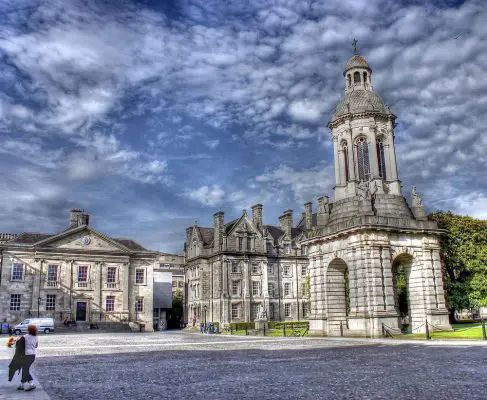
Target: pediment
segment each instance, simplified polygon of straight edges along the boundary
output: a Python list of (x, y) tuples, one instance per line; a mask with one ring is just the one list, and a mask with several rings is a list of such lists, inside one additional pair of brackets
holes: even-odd
[(72, 232), (68, 231), (63, 234), (60, 234), (46, 241), (46, 240), (38, 244), (45, 247), (68, 250), (87, 250), (110, 251), (127, 251), (127, 249), (121, 244), (89, 228), (86, 228), (81, 230), (75, 229)]
[(260, 233), (249, 218), (246, 216), (242, 216), (238, 222), (236, 222), (232, 229), (231, 233), (234, 234), (244, 233), (251, 234), (259, 234), (260, 236)]

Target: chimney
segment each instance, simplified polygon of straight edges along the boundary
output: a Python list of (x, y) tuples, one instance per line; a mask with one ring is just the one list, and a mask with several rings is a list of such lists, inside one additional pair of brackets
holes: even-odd
[(291, 230), (293, 225), (293, 221), (292, 210), (286, 210), (283, 214), (283, 215), (279, 217), (280, 227), (280, 229), (284, 231), (289, 238), (291, 238)]
[(80, 209), (71, 209), (70, 214), (70, 225), (69, 223), (70, 228), (72, 228), (84, 225), (88, 225), (89, 223), (89, 215), (85, 214), (84, 215), (84, 210)]
[(263, 222), (262, 214), (263, 206), (262, 204), (256, 204), (251, 207), (252, 211), (252, 220), (253, 224), (258, 228), (256, 229), (262, 230)]
[(307, 230), (310, 230), (312, 227), (312, 203), (310, 202), (306, 202), (308, 203), (304, 204), (305, 210), (306, 220), (305, 218), (306, 223), (305, 225)]
[(329, 200), (328, 196), (322, 196), (318, 198), (318, 205), (317, 224), (320, 226), (327, 225), (329, 220)]
[(224, 229), (224, 212), (220, 211), (214, 214), (214, 250), (219, 252), (222, 248), (223, 237)]

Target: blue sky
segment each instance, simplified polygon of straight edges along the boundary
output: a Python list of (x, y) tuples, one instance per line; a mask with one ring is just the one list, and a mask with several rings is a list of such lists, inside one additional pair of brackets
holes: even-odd
[(330, 135), (326, 125), (337, 102), (344, 95), (343, 66), (352, 54), (351, 41), (357, 37), (359, 52), (371, 63), (374, 88), (398, 117), (396, 136), (399, 175), (408, 198), (411, 186), (416, 184), (429, 211), (443, 209), (487, 219), (487, 134), (487, 79), (487, 5), (482, 1), (424, 3), (364, 0), (286, 0), (76, 1), (46, 0), (40, 1), (2, 0), (0, 36), (0, 232), (56, 232), (66, 227), (71, 207), (81, 207), (91, 215), (93, 227), (111, 236), (131, 238), (152, 249), (181, 253), (186, 228), (197, 220), (201, 226), (212, 226), (214, 212), (224, 210), (226, 222), (240, 215), (242, 210), (260, 201), (264, 206), (264, 223), (276, 224), (282, 211), (293, 208), (296, 222), (305, 202), (332, 191), (334, 176)]

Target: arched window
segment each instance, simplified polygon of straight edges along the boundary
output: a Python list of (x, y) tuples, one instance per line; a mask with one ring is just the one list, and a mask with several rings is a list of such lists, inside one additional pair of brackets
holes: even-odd
[(350, 180), (349, 175), (348, 153), (348, 147), (345, 141), (342, 145), (343, 154), (344, 158), (345, 176), (345, 180), (348, 182)]
[(369, 179), (370, 173), (370, 167), (368, 145), (366, 139), (362, 137), (355, 142), (357, 157), (357, 166), (359, 178), (361, 181), (365, 181)]
[(367, 86), (368, 82), (367, 77), (367, 72), (364, 72), (363, 74), (363, 78), (364, 86)]
[(351, 87), (352, 84), (351, 79), (351, 75), (349, 74), (347, 75), (348, 83), (348, 87)]
[(358, 71), (354, 73), (354, 84), (360, 83), (361, 79), (360, 81), (360, 74)]
[(386, 170), (385, 159), (384, 144), (382, 138), (378, 138), (376, 143), (377, 149), (377, 154), (379, 170), (379, 175), (382, 179), (386, 179)]

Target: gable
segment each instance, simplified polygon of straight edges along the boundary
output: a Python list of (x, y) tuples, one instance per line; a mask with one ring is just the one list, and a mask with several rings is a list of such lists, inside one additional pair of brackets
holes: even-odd
[(46, 243), (43, 247), (48, 247), (52, 248), (80, 250), (80, 249), (110, 251), (124, 251), (123, 245), (117, 246), (117, 244), (113, 243), (108, 239), (106, 239), (88, 229), (74, 232), (51, 242)]
[(231, 230), (231, 234), (239, 236), (238, 235), (243, 233), (260, 235), (260, 233), (256, 228), (250, 219), (245, 215), (240, 218), (241, 219), (236, 222), (235, 222)]

